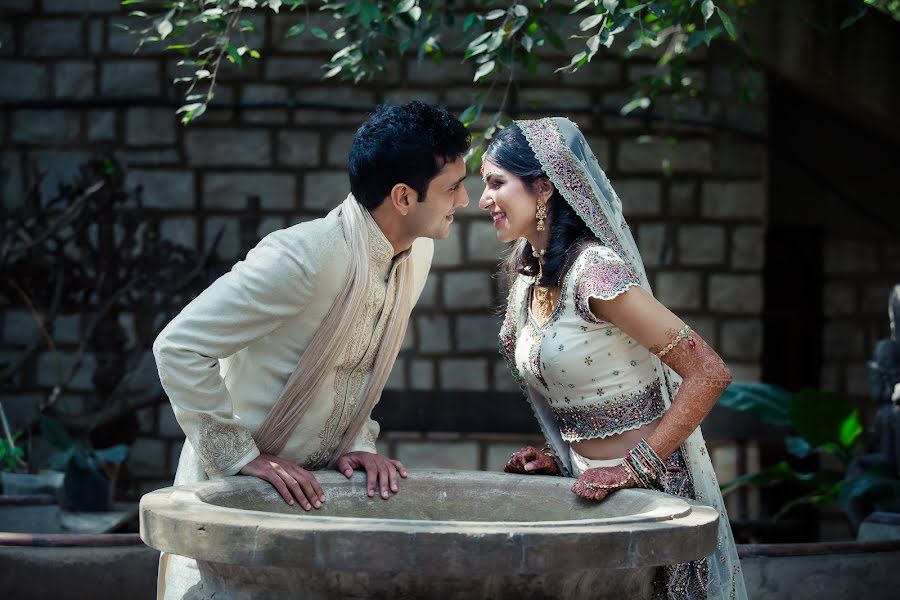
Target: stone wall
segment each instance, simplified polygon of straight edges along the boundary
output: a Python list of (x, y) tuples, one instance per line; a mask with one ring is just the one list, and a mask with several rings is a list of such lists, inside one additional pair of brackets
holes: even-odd
[[(218, 228), (225, 227), (220, 254), (238, 259), (240, 222), (247, 195), (260, 195), (263, 215), (259, 236), (297, 221), (321, 216), (348, 192), (345, 163), (353, 131), (375, 104), (419, 99), (460, 110), (473, 98), (472, 67), (449, 55), (440, 66), (406, 60), (392, 65), (384, 80), (355, 86), (321, 80), (319, 66), (330, 54), (330, 44), (308, 37), (282, 38), (299, 15), (254, 14), (264, 59), (224, 75), (218, 98), (238, 105), (214, 107), (195, 124), (182, 129), (173, 113), (178, 101), (171, 83), (177, 59), (147, 47), (133, 57), (135, 40), (115, 26), (124, 21), (117, 0), (21, 0), (2, 4), (5, 16), (0, 28), (0, 101), (6, 103), (0, 122), (2, 195), (7, 207), (18, 204), (36, 168), (46, 172), (42, 187), (49, 192), (92, 155), (114, 155), (126, 167), (129, 185), (144, 185), (144, 203), (160, 217), (162, 236), (197, 249), (206, 249)], [(763, 242), (766, 220), (767, 150), (764, 142), (766, 110), (739, 102), (735, 78), (720, 62), (701, 55), (690, 73), (704, 93), (684, 104), (693, 116), (707, 115), (722, 124), (717, 128), (668, 124), (614, 116), (631, 83), (648, 72), (653, 60), (640, 56), (627, 60), (608, 55), (575, 75), (557, 75), (552, 68), (564, 58), (548, 56), (534, 77), (523, 78), (511, 94), (511, 107), (523, 114), (565, 113), (577, 120), (622, 198), (658, 297), (722, 352), (738, 379), (756, 379), (760, 373)], [(494, 274), (501, 250), (489, 220), (476, 208), (482, 185), (474, 174), (466, 181), (471, 203), (458, 214), (450, 239), (437, 243), (432, 274), (414, 313), (405, 345), (389, 382), (390, 389), (512, 391), (516, 387), (495, 349), (503, 287)], [(495, 469), (511, 450), (534, 436), (386, 432), (380, 444), (411, 464)], [(138, 492), (167, 483), (174, 469), (182, 436), (167, 404), (140, 411), (140, 433), (129, 464)], [(54, 381), (42, 354), (22, 380), (2, 391), (4, 404), (20, 422)], [(3, 306), (2, 355), (13, 355), (32, 334), (28, 314), (19, 307)], [(71, 349), (81, 326), (74, 318), (55, 332), (62, 350)], [(326, 104), (330, 108), (248, 107), (252, 103), (291, 101)], [(88, 373), (72, 393), (91, 394)]]

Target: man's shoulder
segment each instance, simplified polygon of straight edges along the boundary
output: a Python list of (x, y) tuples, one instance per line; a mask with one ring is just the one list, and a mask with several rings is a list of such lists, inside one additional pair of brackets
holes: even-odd
[(288, 260), (296, 260), (305, 263), (322, 261), (328, 263), (328, 268), (334, 268), (348, 261), (348, 247), (338, 215), (333, 211), (324, 217), (301, 222), (268, 234), (258, 245), (273, 247)]

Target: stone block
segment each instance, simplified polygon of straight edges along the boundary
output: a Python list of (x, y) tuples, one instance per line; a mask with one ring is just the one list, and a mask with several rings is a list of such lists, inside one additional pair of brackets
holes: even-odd
[(450, 326), (448, 317), (443, 315), (421, 315), (416, 318), (416, 325), (419, 345), (418, 350), (422, 353), (444, 353), (449, 352), (451, 348), (450, 333)]
[(824, 271), (829, 274), (840, 273), (872, 272), (878, 269), (878, 255), (877, 246), (874, 242), (858, 241), (829, 240), (825, 242), (824, 263)]
[(60, 61), (54, 67), (54, 96), (58, 98), (73, 99), (80, 99), (89, 98), (95, 96), (96, 68), (94, 63), (86, 61)]
[[(567, 89), (565, 93), (561, 94), (559, 89), (549, 88), (529, 88), (520, 90), (519, 102), (526, 107), (536, 109), (545, 109), (552, 106), (555, 111), (563, 111), (575, 109), (584, 109), (590, 107), (592, 103), (590, 94), (585, 91)], [(586, 127), (585, 122), (588, 118), (578, 118), (579, 125)]]
[(402, 390), (406, 389), (406, 384), (405, 365), (406, 359), (401, 357), (396, 359), (385, 385), (385, 389), (394, 390)]
[(162, 441), (156, 439), (140, 437), (135, 440), (131, 447), (128, 462), (131, 471), (136, 475), (160, 475), (168, 470), (167, 462), (169, 457), (167, 445)]
[(329, 211), (343, 202), (350, 190), (348, 176), (346, 171), (321, 171), (317, 172), (307, 172), (303, 175), (304, 181), (303, 208), (307, 210), (324, 212)]
[(48, 65), (18, 61), (12, 61), (2, 60), (0, 64), (0, 73), (4, 73), (0, 80), (0, 99), (7, 101), (32, 100), (43, 100), (49, 96), (50, 80), (50, 74)]
[[(346, 85), (333, 84), (329, 87), (304, 87), (298, 94), (296, 100), (300, 103), (307, 103), (316, 107), (300, 108), (293, 112), (292, 117), (294, 123), (300, 125), (320, 126), (324, 125), (358, 127), (376, 104), (376, 97), (374, 92)], [(341, 105), (352, 107), (358, 107), (359, 111), (342, 111), (332, 110), (327, 107)]]
[(714, 154), (714, 169), (717, 175), (754, 176), (764, 176), (766, 172), (768, 155), (765, 145), (743, 142), (720, 142)]
[[(567, 85), (586, 85), (592, 88), (610, 86), (614, 86), (622, 81), (622, 67), (620, 62), (616, 61), (593, 61), (577, 71), (573, 73), (562, 73), (562, 80)], [(561, 64), (558, 66), (565, 66)]]
[(80, 115), (77, 111), (55, 110), (19, 110), (12, 113), (12, 132), (11, 137), (14, 142), (37, 144), (49, 144), (70, 143), (78, 140), (80, 132)]
[(220, 230), (222, 234), (216, 250), (217, 255), (226, 261), (237, 260), (243, 258), (241, 254), (240, 225), (240, 219), (236, 217), (207, 217), (204, 221), (204, 251), (208, 251)]
[(459, 230), (460, 224), (454, 223), (451, 225), (450, 236), (445, 239), (439, 239), (434, 241), (434, 253), (432, 263), (432, 267), (441, 267), (456, 266), (462, 264), (461, 237)]
[(17, 393), (19, 392), (1, 395), (0, 398), (4, 412), (7, 418), (9, 426), (12, 432), (19, 431), (29, 424), (36, 421), (40, 415), (39, 407), (43, 401), (43, 397), (39, 394)]
[[(176, 140), (176, 125), (179, 117), (169, 108), (136, 107), (128, 110), (126, 114), (126, 143), (131, 146), (172, 145)], [(239, 152), (238, 148), (233, 149)]]
[(649, 141), (639, 140), (622, 140), (619, 144), (619, 149), (617, 167), (625, 173), (645, 172), (650, 173), (661, 173), (664, 169), (664, 164), (668, 164), (672, 172), (678, 174), (686, 172), (708, 173), (712, 171), (712, 150), (709, 142), (701, 140), (680, 140), (675, 143), (670, 143), (664, 139), (653, 138)]
[(506, 251), (508, 245), (499, 241), (495, 228), (490, 220), (485, 219), (477, 221), (469, 221), (467, 225), (467, 262), (472, 263), (485, 263), (495, 267), (501, 259), (501, 255)]
[(695, 216), (697, 213), (696, 205), (697, 189), (697, 181), (679, 181), (671, 183), (669, 191), (668, 213), (673, 216)]
[(406, 81), (412, 84), (427, 84), (444, 86), (454, 83), (470, 83), (475, 75), (475, 66), (473, 62), (464, 63), (451, 58), (438, 63), (428, 59), (420, 61), (412, 59), (406, 61)]
[(59, 184), (63, 183), (67, 184), (71, 182), (80, 167), (94, 158), (90, 152), (83, 150), (40, 150), (29, 153), (29, 161), (33, 162), (45, 175), (41, 182), (40, 189), (43, 197), (50, 197), (57, 193)]
[(477, 173), (470, 173), (465, 179), (463, 184), (466, 189), (469, 200), (468, 205), (457, 209), (456, 214), (471, 216), (475, 216), (490, 223), (490, 218), (487, 212), (480, 209), (478, 204), (482, 194), (485, 189), (485, 184), (480, 175)]
[(271, 148), (271, 139), (268, 131), (263, 129), (199, 128), (190, 128), (184, 135), (184, 143), (188, 164), (196, 166), (268, 166), (272, 163)]
[(441, 105), (438, 92), (432, 91), (427, 91), (419, 89), (399, 89), (397, 90), (390, 90), (385, 93), (383, 102), (395, 105), (401, 105), (416, 100), (432, 105)]
[(862, 359), (867, 355), (867, 351), (864, 347), (865, 333), (862, 327), (855, 321), (848, 319), (846, 320), (830, 320), (826, 322), (822, 330), (822, 354), (825, 359)]
[(397, 441), (396, 446), (396, 459), (400, 460), (406, 468), (422, 469), (429, 468), (477, 470), (479, 466), (479, 449), (476, 442), (468, 441), (441, 442), (437, 441), (424, 441), (420, 442), (406, 441)]
[(715, 311), (726, 313), (759, 314), (762, 309), (762, 277), (755, 275), (729, 275), (719, 274), (710, 276), (708, 283), (708, 308)]
[[(37, 383), (42, 387), (51, 388), (59, 383), (59, 373), (68, 374), (78, 361), (77, 353), (61, 351), (46, 351), (39, 354), (37, 362)], [(85, 354), (76, 369), (75, 374), (67, 387), (71, 392), (79, 392), (92, 391), (94, 387), (91, 380), (96, 368), (96, 361), (93, 354)]]
[(702, 283), (701, 274), (683, 271), (665, 271), (657, 274), (654, 289), (654, 294), (661, 303), (671, 310), (697, 309), (701, 307), (702, 301)]
[(176, 217), (174, 218), (163, 218), (160, 223), (160, 237), (173, 243), (195, 250), (198, 248), (197, 243), (196, 222), (194, 218), (190, 217)]
[(23, 55), (30, 57), (56, 57), (61, 56), (70, 57), (82, 55), (84, 44), (81, 21), (74, 19), (59, 19), (45, 20), (41, 19), (28, 22), (24, 28), (22, 50)]
[(247, 198), (255, 195), (261, 198), (262, 209), (293, 209), (296, 204), (296, 181), (294, 176), (281, 174), (249, 172), (232, 172), (228, 173), (211, 173), (204, 176), (203, 183), (203, 206), (208, 209), (229, 210), (245, 210)]
[(443, 300), (445, 308), (449, 309), (491, 307), (495, 301), (491, 287), (491, 273), (486, 271), (468, 271), (466, 272), (453, 272), (444, 274)]
[[(267, 59), (264, 66), (265, 80), (274, 83), (282, 82), (287, 84), (308, 83), (321, 83), (323, 73), (322, 67), (324, 60), (308, 57), (293, 57), (275, 56)], [(297, 100), (303, 101), (304, 97)]]
[(0, 205), (4, 206), (9, 209), (23, 205), (24, 200), (24, 189), (22, 178), (22, 162), (18, 153), (14, 152), (3, 152), (0, 156)]
[(104, 34), (106, 28), (106, 24), (104, 18), (90, 19), (88, 27), (88, 56), (95, 56), (99, 55), (103, 52)]
[(94, 13), (113, 13), (121, 10), (121, 0), (42, 0), (43, 10), (47, 13), (77, 13), (79, 14), (87, 12)]
[(54, 321), (52, 334), (53, 338), (58, 345), (73, 345), (81, 341), (82, 337), (82, 333), (80, 323), (81, 320), (79, 314), (58, 315)]
[(731, 257), (731, 266), (738, 269), (752, 269), (757, 270), (762, 268), (765, 260), (765, 229), (760, 226), (741, 226), (734, 229), (732, 236)]
[(126, 185), (130, 190), (142, 185), (142, 200), (145, 207), (153, 209), (164, 209), (191, 210), (195, 209), (194, 178), (191, 171), (130, 169), (126, 174)]
[(410, 360), (410, 369), (409, 374), (410, 382), (410, 388), (414, 390), (432, 390), (436, 387), (434, 379), (434, 365), (432, 361), (421, 359)]
[[(284, 103), (289, 99), (290, 95), (288, 88), (284, 86), (261, 84), (248, 84), (243, 87), (242, 100), (247, 103), (268, 103), (275, 104)], [(271, 108), (245, 108), (242, 115), (245, 122), (254, 123), (286, 123), (288, 119), (288, 108)]]
[(861, 310), (866, 313), (880, 316), (884, 315), (887, 310), (889, 297), (893, 286), (900, 282), (897, 280), (891, 283), (883, 283), (867, 284), (862, 287), (861, 300)]
[(678, 228), (678, 251), (679, 263), (683, 265), (715, 265), (723, 263), (725, 259), (725, 230), (723, 226), (709, 225), (683, 225)]
[(639, 216), (657, 216), (661, 214), (661, 185), (658, 181), (635, 179), (623, 179), (613, 182), (614, 188), (622, 203), (624, 215), (628, 218)]
[(858, 310), (856, 289), (852, 284), (837, 282), (827, 282), (824, 287), (823, 294), (823, 311), (825, 315), (830, 317), (839, 316), (846, 316), (853, 315)]
[(327, 166), (344, 169), (348, 168), (349, 155), (355, 131), (342, 131), (332, 134), (325, 143), (326, 161)]
[(440, 388), (444, 390), (466, 390), (479, 391), (487, 389), (487, 365), (485, 359), (455, 359), (445, 358), (439, 362), (440, 378)]
[(37, 324), (31, 314), (27, 310), (7, 309), (4, 313), (3, 320), (2, 339), (4, 345), (25, 346), (32, 342), (40, 333)]
[(260, 240), (269, 234), (286, 227), (285, 220), (281, 217), (266, 217), (261, 220), (257, 232)]
[(36, 0), (4, 0), (2, 6), (5, 15), (20, 13), (29, 13), (34, 11)]
[(416, 307), (432, 307), (436, 305), (437, 301), (437, 291), (440, 275), (432, 270), (427, 277), (425, 284), (420, 294), (416, 303)]
[(717, 219), (741, 219), (762, 220), (766, 214), (766, 202), (765, 189), (763, 183), (757, 182), (704, 182), (702, 192), (702, 203), (701, 214), (705, 217)]
[(135, 412), (138, 423), (139, 431), (141, 434), (156, 435), (156, 408), (152, 406), (148, 406)]
[(763, 331), (762, 324), (759, 320), (729, 321), (722, 323), (722, 333), (720, 346), (723, 354), (730, 359), (757, 359), (761, 356), (763, 343)]
[[(506, 443), (491, 443), (486, 447), (485, 469), (489, 471), (502, 471), (504, 466), (513, 454), (528, 444), (524, 443), (510, 442)], [(542, 444), (538, 444), (535, 448), (540, 448)]]
[(520, 391), (520, 387), (514, 376), (513, 376), (505, 359), (497, 359), (493, 365), (493, 390), (498, 391), (516, 392)]
[(184, 162), (181, 158), (179, 152), (171, 148), (158, 148), (154, 149), (140, 149), (122, 150), (116, 154), (125, 168), (171, 166), (180, 168), (184, 166)]
[(401, 345), (400, 351), (403, 352), (409, 351), (413, 349), (415, 345), (415, 337), (414, 333), (411, 328), (408, 327), (405, 334), (403, 341)]
[(110, 141), (116, 139), (116, 112), (112, 110), (92, 110), (87, 113), (86, 118), (87, 137), (89, 141)]
[(0, 23), (0, 56), (8, 56), (14, 54), (16, 50), (15, 45), (15, 36), (13, 26), (9, 23)]
[(670, 264), (672, 255), (672, 243), (669, 235), (667, 231), (667, 225), (660, 223), (640, 224), (637, 229), (637, 241), (639, 248), (645, 267), (657, 267)]
[(320, 137), (318, 133), (292, 129), (278, 131), (276, 135), (276, 155), (278, 164), (297, 167), (311, 167), (319, 165), (319, 153)]
[(490, 316), (460, 315), (456, 317), (456, 334), (457, 350), (461, 352), (476, 352), (481, 351), (492, 352), (498, 348), (498, 334), (501, 324), (501, 319)]
[(158, 63), (154, 61), (135, 59), (130, 60), (106, 61), (102, 64), (100, 86), (101, 94), (108, 97), (158, 97), (161, 89), (161, 77)]
[(863, 359), (847, 366), (845, 372), (845, 383), (846, 393), (854, 396), (867, 397), (869, 393), (868, 369)]

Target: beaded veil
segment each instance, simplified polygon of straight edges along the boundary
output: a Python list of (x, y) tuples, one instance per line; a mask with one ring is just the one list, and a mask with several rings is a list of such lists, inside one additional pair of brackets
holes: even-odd
[[(638, 248), (623, 215), (621, 202), (582, 134), (573, 122), (563, 117), (553, 117), (534, 120), (516, 121), (548, 177), (564, 199), (585, 222), (603, 245), (616, 252), (639, 278), (641, 287), (652, 293)], [(721, 514), (716, 552), (708, 559), (709, 569), (708, 598), (747, 598), (739, 562), (725, 507), (701, 431), (698, 427), (681, 446), (698, 500), (715, 508)], [(548, 440), (553, 446), (563, 472), (569, 475), (572, 471), (567, 444), (563, 441), (548, 403), (538, 391), (525, 385), (528, 399)], [(514, 355), (518, 326), (514, 308), (519, 305), (526, 287), (519, 277), (510, 291), (506, 318), (500, 333), (501, 348), (516, 375)], [(654, 365), (659, 373), (663, 400), (666, 407), (670, 406), (682, 378), (653, 355)]]

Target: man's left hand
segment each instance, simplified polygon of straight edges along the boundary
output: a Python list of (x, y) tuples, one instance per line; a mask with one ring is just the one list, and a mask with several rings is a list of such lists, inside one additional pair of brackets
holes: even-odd
[(339, 458), (336, 464), (336, 469), (348, 478), (352, 477), (353, 470), (365, 470), (367, 478), (367, 493), (368, 497), (374, 497), (376, 488), (380, 487), (381, 497), (385, 499), (389, 498), (389, 490), (396, 494), (399, 490), (397, 475), (405, 479), (408, 474), (400, 461), (387, 458), (381, 455), (362, 451), (355, 451), (346, 454)]

